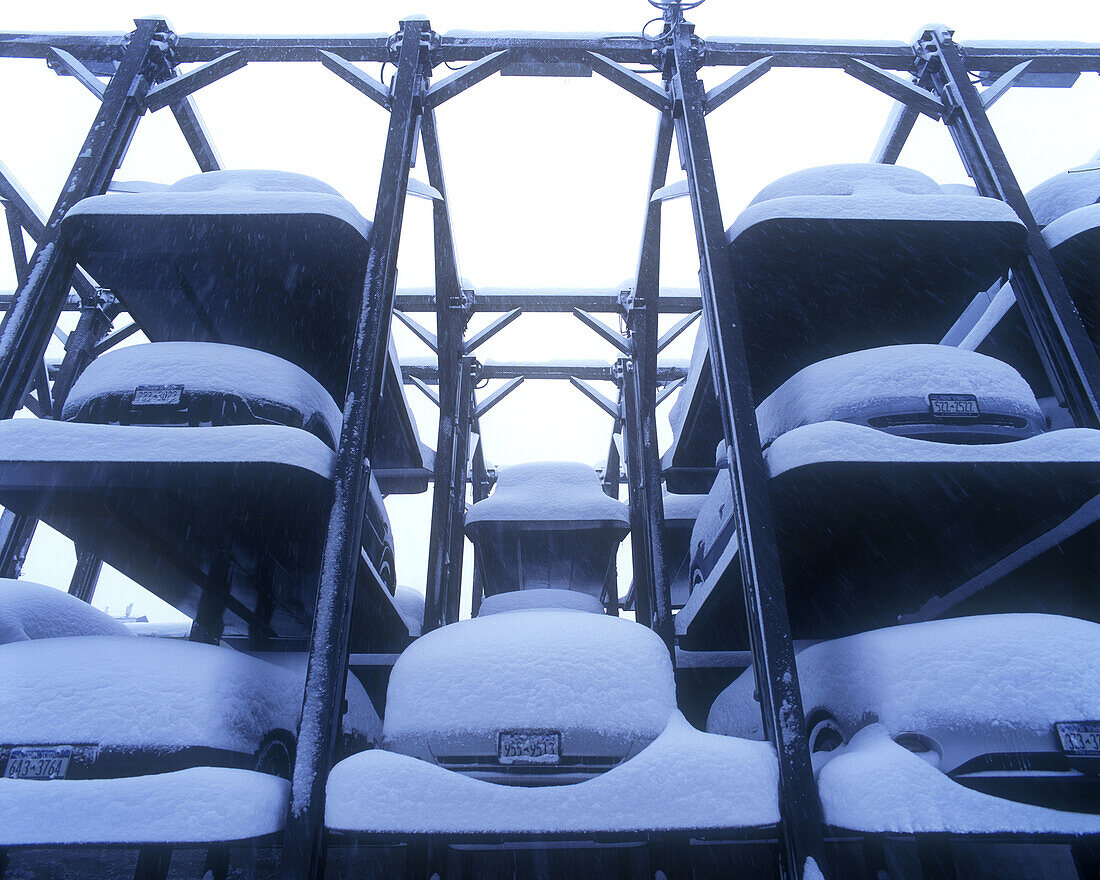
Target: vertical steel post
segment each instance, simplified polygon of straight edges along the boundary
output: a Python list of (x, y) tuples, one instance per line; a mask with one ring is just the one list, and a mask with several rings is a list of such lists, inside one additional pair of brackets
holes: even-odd
[(93, 298), (81, 296), (81, 314), (76, 327), (69, 336), (65, 346), (65, 353), (53, 388), (54, 418), (60, 418), (64, 402), (75, 381), (96, 356), (95, 347), (110, 330), (115, 317), (120, 309), (116, 300), (97, 289)]
[(291, 792), (291, 803), (284, 838), (282, 873), (289, 880), (317, 877), (323, 870), (323, 823), (326, 781), (340, 733), (350, 620), (370, 474), (370, 458), (376, 436), (394, 297), (398, 244), (417, 122), (429, 72), (430, 24), (421, 19), (402, 22), (388, 133), (382, 166), (362, 300), (353, 347), (342, 429), (334, 470), (334, 495), (326, 531)]
[(1058, 399), (1065, 403), (1077, 426), (1100, 427), (1100, 363), (1028, 204), (996, 136), (951, 30), (939, 28), (926, 31), (915, 47), (922, 66), (921, 77), (927, 75), (945, 107), (944, 119), (965, 167), (981, 195), (1005, 201), (1028, 227), (1028, 255), (1012, 269), (1011, 282), (1023, 317)]
[(21, 285), (0, 329), (0, 418), (9, 418), (22, 406), (23, 394), (42, 357), (62, 309), (75, 267), (75, 259), (57, 236), (63, 217), (82, 198), (103, 193), (121, 161), (144, 111), (144, 96), (165, 65), (167, 23), (159, 19), (138, 19), (119, 67), (106, 88), (100, 108), (32, 257), (26, 282)]
[(87, 603), (91, 604), (103, 565), (103, 561), (89, 551), (83, 550), (78, 546), (76, 550), (77, 561), (71, 580), (68, 593)]
[(475, 358), (465, 355), (459, 362), (460, 381), (455, 421), (452, 470), (448, 495), (450, 502), (448, 517), (449, 546), (447, 552), (444, 587), (444, 622), (451, 623), (457, 621), (459, 616), (465, 538), (464, 523), (466, 509), (469, 450), (474, 402), (474, 389), (478, 376), (478, 364)]
[(454, 520), (456, 491), (465, 499), (465, 482), (459, 490), (455, 484), (460, 388), (463, 380), (461, 363), (464, 353), (464, 333), (467, 320), (466, 304), (461, 285), (446, 198), (446, 191), (434, 111), (427, 111), (422, 118), (420, 134), (423, 141), (429, 183), (443, 195), (443, 199), (433, 201), (433, 229), (435, 264), (437, 357), (439, 382), (439, 420), (433, 488), (433, 498), (423, 632), (427, 632), (443, 624), (448, 616), (447, 600), (453, 568), (449, 558), (455, 544), (454, 531), (462, 532), (462, 523)]
[(665, 534), (663, 497), (656, 423), (656, 393), (661, 227), (661, 202), (651, 198), (665, 183), (674, 129), (671, 113), (662, 113), (659, 119), (652, 173), (648, 194), (646, 216), (635, 286), (626, 306), (633, 370), (627, 377), (633, 380), (636, 405), (633, 409), (634, 421), (627, 424), (627, 430), (638, 435), (634, 444), (639, 453), (636, 463), (640, 473), (645, 528), (643, 550), (648, 582), (652, 591), (653, 628), (663, 640), (674, 658), (674, 635), (670, 589), (664, 559)]
[(654, 626), (654, 587), (649, 546), (648, 510), (645, 497), (643, 477), (644, 473), (639, 393), (634, 364), (629, 358), (618, 359), (616, 372), (620, 383), (624, 425), (623, 432), (629, 507), (633, 589), (635, 620), (650, 628)]
[(0, 516), (0, 577), (16, 579), (20, 577), (38, 522), (36, 518), (6, 510)]
[(782, 865), (787, 880), (799, 880), (806, 875), (811, 860), (825, 870), (822, 816), (810, 760), (806, 730), (767, 481), (759, 440), (745, 349), (705, 119), (705, 93), (697, 72), (701, 53), (695, 42), (692, 25), (672, 16), (673, 88), (675, 122), (680, 157), (686, 171), (699, 252), (703, 313), (724, 432), (729, 451), (729, 469), (740, 547), (738, 552), (757, 685), (765, 730), (778, 751)]

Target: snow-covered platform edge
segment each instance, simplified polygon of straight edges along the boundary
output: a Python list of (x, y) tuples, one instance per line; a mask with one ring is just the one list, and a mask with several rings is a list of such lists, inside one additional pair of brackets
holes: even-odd
[(771, 478), (800, 467), (828, 462), (875, 463), (947, 463), (967, 464), (990, 463), (1100, 463), (1100, 430), (1081, 428), (1064, 429), (1006, 443), (978, 445), (947, 444), (896, 436), (865, 426), (842, 422), (831, 421), (798, 427), (779, 437), (764, 453), (766, 469)]
[(284, 826), (290, 787), (287, 781), (273, 776), (241, 769), (202, 767), (162, 774), (119, 779), (35, 781), (0, 779), (0, 847), (91, 844), (196, 844), (242, 840), (280, 832)]
[(921, 758), (895, 743), (884, 726), (873, 723), (859, 732), (818, 771), (818, 786), (826, 822), (835, 827), (864, 833), (940, 833), (982, 835), (1079, 835), (1100, 833), (1100, 815), (1070, 813), (994, 797), (963, 787)]
[(338, 831), (367, 834), (570, 834), (690, 830), (745, 829), (764, 827), (778, 823), (778, 773), (775, 753), (770, 744), (701, 733), (689, 725), (680, 713), (674, 713), (663, 733), (636, 757), (594, 779), (573, 785), (528, 788), (498, 785), (467, 777), (411, 757), (381, 750), (362, 752), (342, 761), (332, 771), (327, 782), (326, 827)]

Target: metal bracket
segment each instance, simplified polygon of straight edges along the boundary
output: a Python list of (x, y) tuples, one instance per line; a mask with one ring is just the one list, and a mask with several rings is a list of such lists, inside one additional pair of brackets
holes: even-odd
[(106, 86), (85, 65), (69, 53), (51, 46), (47, 55), (47, 65), (62, 75), (70, 75), (76, 79), (98, 99), (102, 101)]
[(702, 315), (702, 311), (697, 311), (682, 318), (657, 341), (657, 353), (661, 352), (678, 337)]
[(630, 352), (630, 347), (627, 341), (620, 336), (617, 332), (611, 329), (588, 313), (578, 308), (574, 308), (573, 312), (575, 316), (618, 350), (621, 354), (629, 356)]
[(475, 407), (474, 419), (479, 419), (483, 416), (497, 404), (519, 386), (523, 383), (524, 379), (521, 375), (510, 380), (490, 394), (488, 397)]
[(145, 105), (149, 111), (156, 111), (164, 107), (182, 100), (201, 88), (211, 84), (244, 67), (248, 63), (246, 55), (242, 52), (231, 52), (182, 75), (167, 80), (151, 88), (146, 96)]
[(434, 108), (499, 71), (507, 62), (511, 53), (507, 50), (501, 50), (471, 63), (465, 67), (431, 86), (424, 97), (424, 108)]
[(324, 50), (319, 50), (319, 54), (322, 65), (350, 85), (369, 98), (384, 109), (389, 110), (391, 97), (389, 89), (382, 83), (367, 74), (351, 63), (339, 56)]
[(427, 383), (415, 376), (409, 376), (408, 381), (421, 391), (426, 396), (438, 407), (440, 407), (440, 398), (438, 393), (433, 389)]
[(393, 315), (434, 352), (438, 354), (438, 341), (436, 336), (424, 327), (404, 313), (394, 308)]
[(664, 90), (640, 75), (635, 73), (622, 65), (602, 55), (588, 51), (587, 56), (591, 62), (594, 71), (634, 95), (640, 98), (661, 111), (670, 111), (672, 106), (671, 100)]
[(522, 314), (522, 309), (516, 308), (497, 318), (484, 328), (474, 334), (463, 343), (463, 353), (468, 356), (478, 347), (516, 319)]
[(686, 383), (686, 378), (680, 377), (668, 383), (657, 393), (655, 402), (658, 407), (661, 404), (667, 399), (679, 388)]
[(620, 420), (622, 417), (621, 410), (618, 404), (611, 401), (588, 383), (571, 375), (569, 378), (570, 383), (615, 420)]
[(917, 111), (937, 121), (945, 114), (944, 104), (936, 97), (913, 83), (896, 76), (858, 58), (850, 57), (841, 62), (846, 73)]
[(747, 65), (724, 82), (706, 93), (704, 105), (706, 114), (710, 113), (717, 108), (755, 82), (771, 69), (775, 60), (773, 56), (766, 56)]
[(983, 107), (987, 110), (1016, 84), (1025, 74), (1033, 62), (1029, 60), (1017, 65), (1002, 75), (991, 85), (979, 94)]

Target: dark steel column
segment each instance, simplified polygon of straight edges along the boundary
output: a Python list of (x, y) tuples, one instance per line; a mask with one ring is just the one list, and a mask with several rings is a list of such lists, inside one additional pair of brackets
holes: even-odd
[(96, 346), (110, 331), (114, 318), (120, 310), (117, 300), (103, 291), (96, 290), (94, 299), (82, 297), (81, 314), (77, 324), (65, 343), (65, 353), (53, 386), (54, 418), (60, 418), (65, 400), (76, 380), (96, 356)]
[(91, 604), (103, 565), (103, 561), (90, 552), (82, 550), (77, 546), (76, 551), (77, 561), (68, 592), (87, 603)]
[(668, 646), (671, 657), (675, 657), (670, 587), (665, 569), (664, 549), (665, 537), (663, 497), (656, 423), (657, 364), (661, 225), (661, 201), (651, 198), (665, 183), (674, 127), (670, 114), (662, 113), (659, 121), (641, 250), (634, 291), (626, 306), (633, 370), (628, 376), (634, 382), (634, 420), (627, 423), (627, 430), (638, 435), (633, 444), (639, 453), (636, 463), (641, 481), (645, 529), (643, 550), (648, 582), (652, 591), (653, 628)]
[(645, 497), (643, 475), (644, 470), (640, 428), (641, 418), (634, 364), (629, 358), (618, 360), (616, 372), (620, 384), (624, 424), (623, 433), (629, 507), (630, 513), (632, 573), (635, 620), (650, 628), (654, 626), (654, 596), (655, 592), (649, 547), (648, 510)]
[(429, 71), (430, 24), (424, 20), (403, 21), (389, 126), (377, 199), (362, 301), (353, 348), (341, 435), (334, 470), (334, 496), (326, 531), (287, 825), (284, 837), (282, 873), (289, 880), (317, 877), (323, 870), (323, 823), (326, 781), (340, 732), (350, 620), (370, 472), (370, 461), (377, 428), (394, 297), (397, 255), (405, 196), (421, 101)]
[(1005, 201), (1028, 227), (1028, 256), (1012, 269), (1011, 281), (1019, 307), (1059, 400), (1065, 403), (1077, 426), (1100, 427), (1100, 363), (1024, 196), (991, 125), (980, 96), (970, 78), (964, 59), (947, 28), (926, 31), (916, 47), (922, 66), (922, 77), (927, 74), (946, 110), (944, 118), (965, 167), (981, 195)]
[(20, 577), (38, 522), (36, 518), (15, 513), (6, 509), (0, 517), (0, 577), (16, 579)]
[(464, 523), (466, 508), (468, 467), (474, 400), (474, 389), (478, 376), (478, 364), (475, 358), (466, 355), (459, 363), (460, 380), (455, 421), (452, 468), (448, 495), (450, 503), (448, 532), (449, 536), (445, 571), (443, 612), (445, 623), (452, 623), (458, 620), (459, 614), (465, 538)]
[[(448, 614), (447, 602), (453, 567), (450, 561), (456, 527), (461, 536), (463, 523), (454, 521), (455, 497), (459, 491), (465, 499), (465, 483), (459, 489), (455, 483), (460, 387), (462, 380), (461, 360), (464, 354), (464, 333), (468, 317), (467, 306), (461, 286), (446, 198), (446, 191), (434, 111), (429, 111), (422, 117), (421, 130), (429, 182), (445, 199), (433, 201), (433, 222), (435, 269), (439, 414), (433, 487), (433, 498), (423, 632), (427, 632), (443, 624)], [(461, 564), (457, 578), (461, 579)]]
[(788, 880), (803, 879), (809, 858), (825, 869), (821, 809), (813, 776), (765, 469), (761, 452), (747, 362), (705, 120), (704, 90), (697, 71), (700, 59), (691, 24), (675, 20), (673, 35), (675, 72), (676, 128), (680, 157), (687, 173), (700, 262), (703, 313), (726, 441), (740, 549), (739, 554), (755, 673), (765, 729), (777, 751), (779, 766), (779, 797), (783, 870)]
[(166, 23), (159, 19), (139, 19), (121, 63), (106, 88), (101, 105), (31, 260), (27, 282), (22, 284), (0, 330), (0, 418), (9, 418), (22, 406), (23, 394), (42, 357), (61, 311), (75, 267), (75, 259), (57, 238), (61, 221), (70, 208), (85, 197), (104, 193), (126, 150), (144, 110), (144, 96), (165, 65)]

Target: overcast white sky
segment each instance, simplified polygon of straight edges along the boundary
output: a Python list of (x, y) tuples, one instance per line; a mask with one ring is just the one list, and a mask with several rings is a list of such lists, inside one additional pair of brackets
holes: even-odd
[[(601, 78), (544, 80), (494, 77), (441, 107), (437, 117), (461, 272), (474, 286), (616, 287), (635, 272), (657, 112)], [(226, 168), (270, 168), (306, 172), (335, 186), (368, 218), (373, 212), (386, 127), (386, 113), (318, 65), (254, 64), (201, 91), (196, 99)], [(775, 70), (708, 118), (726, 226), (764, 184), (786, 173), (817, 164), (868, 160), (890, 107), (889, 99), (838, 71)], [(945, 2), (741, 3), (712, 0), (689, 14), (701, 36), (852, 38), (909, 41), (926, 22), (941, 21), (954, 28), (959, 42), (981, 39), (1100, 42), (1100, 6), (1081, 2)], [(189, 0), (165, 3), (160, 10), (178, 33), (392, 33), (403, 14), (422, 11), (440, 33), (454, 28), (637, 32), (657, 12), (644, 0), (560, 0), (550, 3), (431, 0), (411, 9), (385, 0), (368, 4), (320, 2), (279, 5)], [(0, 158), (48, 214), (94, 115), (97, 102), (74, 79), (56, 77), (42, 61), (0, 60)], [(1024, 190), (1065, 168), (1084, 162), (1100, 148), (1100, 78), (1093, 73), (1068, 90), (1014, 89), (991, 110), (991, 118)], [(550, 458), (598, 462), (606, 455), (611, 420), (565, 383), (529, 381), (482, 420), (488, 459), (498, 464)], [(611, 348), (570, 316), (525, 316), (477, 352), (482, 359), (614, 358)], [(114, 0), (10, 4), (0, 16), (4, 31), (126, 31), (149, 10)], [(144, 119), (117, 179), (172, 182), (198, 170), (168, 110)], [(430, 496), (390, 498), (400, 581), (423, 591)], [(945, 128), (922, 117), (899, 161), (944, 182), (968, 182)], [(673, 287), (695, 286), (697, 263), (687, 199), (666, 205), (661, 283)], [(400, 256), (399, 288), (432, 284), (430, 204), (413, 198), (408, 204)], [(66, 588), (73, 565), (71, 545), (41, 530), (23, 576)], [(113, 575), (104, 577), (94, 603), (119, 614), (133, 600), (134, 613), (167, 620), (172, 610)], [(424, 439), (434, 447), (436, 414), (432, 405), (413, 388), (408, 391)], [(402, 327), (394, 333), (403, 358), (429, 352)], [(0, 253), (0, 290), (15, 287), (10, 256)], [(687, 358), (691, 332), (665, 356)], [(711, 68), (706, 81), (712, 86), (733, 71)], [(681, 176), (673, 159), (669, 180)]]

